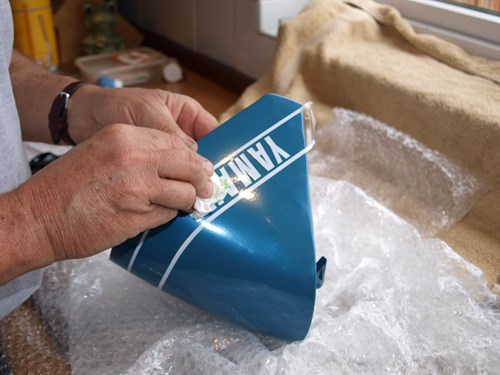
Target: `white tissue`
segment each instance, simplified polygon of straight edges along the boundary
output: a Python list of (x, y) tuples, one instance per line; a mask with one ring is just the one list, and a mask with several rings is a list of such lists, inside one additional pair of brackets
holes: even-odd
[(197, 220), (200, 219), (216, 209), (216, 203), (222, 202), (227, 192), (222, 185), (219, 177), (215, 173), (210, 177), (214, 187), (214, 189), (211, 197), (207, 198), (203, 198), (197, 197), (193, 206), (194, 210), (192, 214), (193, 218)]

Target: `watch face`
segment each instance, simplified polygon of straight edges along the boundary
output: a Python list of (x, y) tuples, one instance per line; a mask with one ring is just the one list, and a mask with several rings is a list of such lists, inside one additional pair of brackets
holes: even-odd
[(29, 164), (32, 174), (34, 174), (58, 158), (59, 156), (56, 155), (49, 152), (48, 152), (37, 155), (29, 162)]

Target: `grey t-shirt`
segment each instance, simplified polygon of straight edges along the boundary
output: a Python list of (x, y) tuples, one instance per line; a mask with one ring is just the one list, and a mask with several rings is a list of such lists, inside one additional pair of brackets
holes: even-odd
[[(19, 120), (12, 89), (9, 73), (9, 68), (13, 43), (13, 34), (12, 15), (9, 1), (0, 1), (0, 129), (0, 150), (1, 154), (0, 165), (0, 194), (14, 189), (30, 177), (30, 172), (26, 157), (23, 150)], [(0, 287), (0, 319), (8, 314), (23, 302), (40, 286), (41, 276), (41, 271), (34, 271), (16, 279), (11, 282)]]

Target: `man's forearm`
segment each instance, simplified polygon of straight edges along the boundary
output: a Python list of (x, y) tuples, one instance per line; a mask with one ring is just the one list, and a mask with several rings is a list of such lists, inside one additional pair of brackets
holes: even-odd
[(23, 200), (22, 193), (17, 189), (14, 191), (0, 195), (0, 285), (7, 283), (15, 278), (35, 269), (45, 266), (53, 262), (50, 258), (50, 252), (44, 250), (48, 248), (48, 241), (43, 226), (34, 216), (30, 208)]
[(48, 114), (54, 98), (63, 88), (75, 79), (51, 73), (23, 56), (14, 49), (10, 67), (10, 71), (16, 104), (18, 110), (21, 123), (23, 137), (25, 140), (36, 141), (51, 142), (50, 133), (48, 127)]

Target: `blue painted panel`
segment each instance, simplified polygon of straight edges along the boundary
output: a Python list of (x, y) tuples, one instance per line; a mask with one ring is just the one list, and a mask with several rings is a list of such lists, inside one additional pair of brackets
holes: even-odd
[[(317, 281), (314, 242), (309, 195), (305, 137), (304, 136), (302, 104), (270, 93), (263, 97), (199, 141), (199, 152), (216, 165), (215, 173), (221, 176), (227, 175), (226, 183), (233, 189), (213, 212), (197, 222), (190, 214), (179, 215), (175, 220), (131, 239), (112, 250), (111, 260), (127, 269), (135, 256), (130, 272), (167, 292), (207, 311), (230, 320), (247, 328), (286, 340), (301, 340), (307, 335), (313, 314)], [(280, 126), (280, 120), (291, 117)]]

